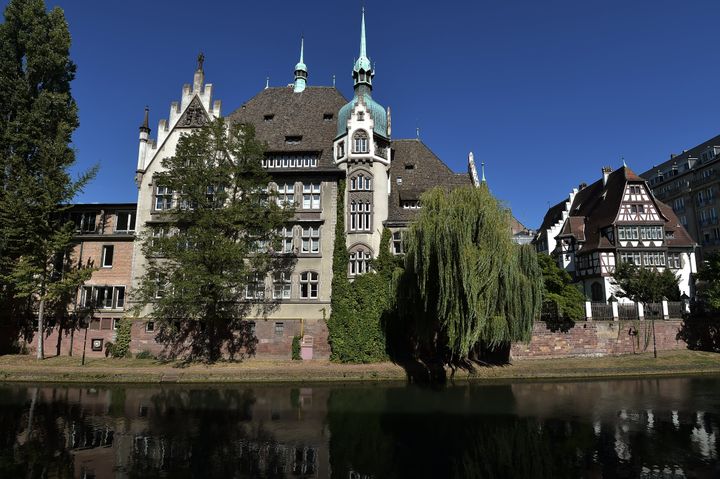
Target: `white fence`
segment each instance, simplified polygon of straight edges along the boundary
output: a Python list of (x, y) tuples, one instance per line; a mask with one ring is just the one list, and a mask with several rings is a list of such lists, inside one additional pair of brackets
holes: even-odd
[(587, 301), (585, 304), (586, 320), (609, 320), (613, 321), (626, 320), (643, 320), (647, 319), (670, 320), (682, 319), (684, 315), (689, 314), (689, 302), (685, 301), (673, 302), (664, 300), (659, 303), (649, 303), (644, 305), (641, 303), (612, 301), (606, 302), (593, 302)]

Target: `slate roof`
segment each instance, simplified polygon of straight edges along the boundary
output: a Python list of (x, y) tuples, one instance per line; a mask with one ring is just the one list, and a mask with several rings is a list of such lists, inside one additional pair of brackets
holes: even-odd
[[(317, 168), (293, 168), (292, 171), (317, 171), (328, 170), (339, 171), (333, 160), (333, 142), (336, 135), (336, 126), (339, 109), (349, 101), (334, 87), (308, 86), (303, 92), (295, 93), (291, 87), (271, 87), (263, 90), (228, 116), (229, 121), (250, 123), (255, 126), (257, 138), (267, 143), (267, 152), (319, 152), (320, 156)], [(287, 144), (286, 136), (302, 136), (302, 140), (296, 144)], [(273, 115), (272, 121), (265, 121), (266, 115)], [(324, 119), (325, 114), (332, 114), (332, 118), (328, 120)]]
[[(616, 248), (606, 237), (600, 235), (600, 229), (614, 223), (621, 204), (625, 189), (626, 183), (645, 183), (645, 180), (625, 166), (615, 171), (610, 173), (605, 186), (601, 179), (579, 191), (575, 196), (568, 216), (558, 236), (570, 236), (583, 243), (582, 249), (583, 253), (596, 249), (611, 248)], [(665, 219), (665, 229), (674, 231), (674, 238), (666, 240), (668, 246), (690, 247), (695, 243), (682, 226), (671, 208), (653, 197), (660, 213)], [(564, 201), (549, 210), (543, 223), (544, 228), (546, 221), (553, 225), (548, 217), (556, 213), (559, 206), (564, 205)]]
[(657, 175), (658, 170), (665, 171), (670, 168), (675, 164), (680, 165), (686, 162), (690, 157), (695, 158), (700, 158), (700, 155), (710, 147), (720, 145), (720, 134), (704, 142), (669, 159), (664, 162), (654, 166), (640, 175), (647, 179), (650, 179)]
[[(406, 223), (412, 220), (418, 213), (418, 209), (402, 209), (401, 200), (418, 200), (422, 193), (436, 186), (453, 187), (471, 185), (472, 181), (468, 174), (456, 174), (423, 143), (417, 139), (398, 139), (391, 142), (392, 156), (390, 171), (391, 191), (389, 200), (388, 223)], [(397, 183), (398, 177), (402, 178), (402, 184)]]

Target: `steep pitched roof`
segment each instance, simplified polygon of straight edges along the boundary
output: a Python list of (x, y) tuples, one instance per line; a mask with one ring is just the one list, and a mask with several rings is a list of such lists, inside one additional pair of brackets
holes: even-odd
[[(271, 87), (263, 90), (228, 116), (230, 121), (250, 123), (255, 126), (257, 138), (266, 142), (268, 152), (320, 152), (318, 167), (311, 170), (326, 169), (338, 170), (333, 161), (333, 143), (336, 133), (337, 112), (347, 101), (335, 87), (307, 86), (303, 92), (295, 93), (292, 87)], [(288, 136), (302, 137), (300, 141), (294, 144), (285, 141)], [(333, 115), (329, 119), (326, 115)]]
[[(423, 143), (417, 139), (400, 139), (391, 141), (392, 157), (390, 171), (391, 191), (389, 200), (388, 223), (412, 221), (418, 210), (402, 209), (401, 200), (418, 200), (422, 193), (436, 186), (442, 186), (450, 188), (461, 186), (472, 185), (472, 180), (468, 174), (456, 174)], [(400, 185), (397, 180), (401, 179)]]
[(643, 177), (649, 179), (655, 176), (658, 170), (664, 171), (673, 166), (673, 164), (681, 165), (689, 159), (687, 158), (699, 158), (702, 153), (710, 147), (715, 146), (720, 146), (720, 134), (694, 147), (682, 152), (682, 153), (674, 156), (668, 160), (652, 167), (640, 175)]

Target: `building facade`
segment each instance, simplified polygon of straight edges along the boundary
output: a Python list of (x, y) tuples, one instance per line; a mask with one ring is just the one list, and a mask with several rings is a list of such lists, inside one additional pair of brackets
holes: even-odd
[(678, 276), (681, 293), (692, 297), (694, 292), (691, 275), (697, 271), (695, 252), (696, 245), (671, 208), (656, 198), (645, 180), (634, 173), (626, 165), (615, 171), (608, 167), (602, 168), (602, 178), (590, 185), (582, 184), (571, 192), (568, 197), (549, 209), (534, 241), (538, 252), (554, 255), (560, 267), (570, 273), (576, 282), (580, 283), (587, 298), (593, 301), (606, 302), (617, 290), (611, 279), (617, 263), (628, 262), (645, 267), (661, 270), (668, 268)]
[(647, 181), (656, 197), (670, 206), (695, 242), (701, 246), (698, 250), (700, 261), (705, 255), (720, 250), (720, 224), (718, 218), (720, 207), (718, 200), (720, 189), (720, 134), (680, 154), (674, 154), (666, 161), (641, 174)]

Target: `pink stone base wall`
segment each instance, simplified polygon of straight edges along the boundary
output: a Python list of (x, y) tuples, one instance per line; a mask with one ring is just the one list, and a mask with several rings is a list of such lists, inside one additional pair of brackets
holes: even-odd
[[(257, 320), (255, 332), (258, 341), (254, 358), (261, 359), (291, 359), (293, 337), (302, 333), (314, 338), (313, 359), (328, 359), (330, 354), (327, 325), (323, 320), (306, 320), (302, 323), (298, 320), (282, 320), (284, 326), (282, 333), (275, 333), (275, 320)], [(148, 332), (144, 329), (147, 322), (140, 320), (133, 322), (131, 332), (131, 341), (130, 350), (133, 355), (143, 351), (147, 351), (156, 356), (162, 355), (164, 347), (155, 341), (155, 332)], [(116, 338), (116, 330), (87, 330), (87, 343), (85, 347), (86, 357), (105, 357), (105, 345), (108, 341), (115, 342)], [(73, 356), (81, 357), (83, 349), (85, 329), (74, 332), (73, 340), (70, 333), (63, 332), (60, 344), (60, 355), (65, 356), (69, 355), (72, 343)], [(57, 328), (45, 335), (44, 350), (46, 357), (56, 356), (59, 331)], [(37, 334), (26, 346), (30, 354), (35, 355), (37, 350)], [(92, 350), (93, 339), (102, 339), (102, 351), (96, 351)]]
[[(551, 331), (543, 321), (534, 324), (532, 338), (528, 344), (516, 343), (511, 348), (511, 357), (515, 359), (534, 358), (552, 358), (617, 355), (637, 352), (652, 351), (652, 321), (583, 321), (577, 323), (567, 331)], [(677, 339), (677, 334), (681, 327), (682, 321), (678, 320), (657, 321), (655, 323), (655, 333), (658, 351), (687, 349), (686, 342)], [(630, 335), (631, 329), (639, 334)]]

